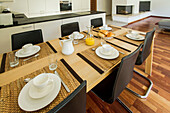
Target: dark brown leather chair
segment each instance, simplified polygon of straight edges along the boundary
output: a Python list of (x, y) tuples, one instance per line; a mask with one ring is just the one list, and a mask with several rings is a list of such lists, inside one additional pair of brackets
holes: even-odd
[(75, 23), (70, 23), (61, 25), (61, 35), (62, 37), (67, 36), (71, 34), (75, 31), (76, 31), (80, 32), (79, 25), (79, 23), (77, 22), (73, 22)]
[(77, 89), (64, 100), (58, 105), (51, 110), (50, 109), (49, 113), (86, 113), (86, 81), (83, 81)]
[[(133, 72), (134, 66), (140, 50), (142, 46), (141, 44), (134, 52), (127, 56), (123, 58), (122, 59), (119, 68), (118, 68), (115, 70), (108, 76), (96, 86), (92, 89), (93, 92), (104, 101), (110, 104), (111, 104), (117, 99), (121, 92), (125, 89), (127, 85), (131, 80), (133, 76)], [(131, 112), (130, 109), (123, 104), (123, 105), (127, 110)], [(122, 103), (118, 98), (118, 103), (119, 101), (122, 105)]]
[(103, 26), (103, 22), (102, 18), (94, 18), (96, 19), (91, 19), (91, 25), (95, 27), (94, 28)]
[[(141, 65), (147, 58), (150, 54), (151, 52), (151, 47), (155, 31), (155, 27), (154, 29), (146, 34), (144, 42), (142, 49), (142, 51), (140, 51), (136, 61), (135, 65)], [(149, 81), (150, 85), (147, 90), (145, 94), (146, 95), (141, 95), (128, 88), (127, 89), (131, 92), (137, 96), (141, 98), (147, 98), (148, 95), (151, 89), (153, 84), (151, 80), (140, 73), (134, 70), (134, 71), (140, 75), (141, 76), (148, 81)]]
[(12, 40), (12, 50), (14, 50), (21, 49), (23, 45), (30, 43), (35, 44), (42, 43), (43, 41), (42, 31), (39, 29), (40, 30), (36, 30), (24, 32), (20, 33), (14, 34), (11, 36)]

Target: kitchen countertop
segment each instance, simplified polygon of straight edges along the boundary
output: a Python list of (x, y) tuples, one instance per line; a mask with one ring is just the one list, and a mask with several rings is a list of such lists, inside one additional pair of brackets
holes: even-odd
[(28, 18), (23, 14), (18, 14), (14, 15), (13, 20), (13, 25), (5, 26), (0, 26), (0, 29), (10, 27), (23, 25), (37, 23), (49, 21), (64, 19), (76, 17), (91, 15), (103, 13), (104, 13), (106, 12), (98, 11), (86, 11), (84, 12), (71, 13), (65, 14), (54, 15), (48, 16), (38, 17), (32, 18)]

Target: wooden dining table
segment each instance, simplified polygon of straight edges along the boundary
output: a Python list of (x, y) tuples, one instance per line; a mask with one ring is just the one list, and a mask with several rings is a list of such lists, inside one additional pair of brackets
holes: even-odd
[[(9, 67), (8, 53), (1, 54), (0, 57), (1, 70), (0, 79), (1, 95), (0, 102), (2, 105), (4, 101), (1, 99), (4, 99), (2, 95), (12, 95), (13, 93), (8, 94), (11, 87), (20, 89), (16, 94), (16, 99), (19, 94), (19, 92), (26, 83), (24, 83), (24, 79), (28, 77), (32, 78), (37, 75), (44, 72), (49, 73), (53, 72), (48, 69), (49, 61), (49, 56), (55, 54), (57, 55), (56, 60), (58, 61), (58, 65), (57, 71), (61, 76), (61, 77), (66, 84), (71, 90), (71, 93), (66, 92), (63, 86), (59, 94), (61, 93), (60, 101), (55, 100), (59, 103), (76, 89), (80, 84), (78, 79), (87, 80), (87, 92), (88, 92), (99, 83), (109, 75), (114, 69), (116, 67), (120, 64), (122, 58), (128, 55), (136, 50), (140, 44), (144, 43), (144, 41), (137, 41), (129, 39), (125, 36), (128, 33), (129, 29), (111, 25), (108, 26), (112, 28), (112, 32), (116, 35), (112, 38), (106, 40), (106, 43), (110, 45), (119, 51), (119, 57), (115, 59), (108, 60), (98, 57), (93, 49), (101, 46), (101, 40), (98, 36), (99, 28), (95, 28), (92, 33), (93, 33), (95, 41), (95, 45), (91, 46), (86, 45), (84, 39), (79, 40), (78, 44), (74, 45), (74, 53), (70, 55), (63, 55), (61, 51), (62, 51), (62, 47), (60, 46), (59, 41), (67, 39), (68, 37), (64, 37), (55, 39), (50, 41), (38, 44), (41, 48), (38, 58), (33, 58), (27, 61), (23, 61), (23, 59), (19, 59), (19, 65), (13, 68)], [(145, 67), (145, 73), (151, 76), (152, 68), (153, 45), (152, 43), (151, 54), (146, 60)], [(141, 35), (145, 36), (146, 33), (137, 30)], [(57, 105), (53, 103), (53, 106), (46, 108), (48, 110)], [(83, 31), (82, 34), (87, 35), (87, 31)]]

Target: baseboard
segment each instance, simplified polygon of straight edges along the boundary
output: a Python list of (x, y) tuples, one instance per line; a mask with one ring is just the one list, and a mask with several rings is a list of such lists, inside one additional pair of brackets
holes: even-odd
[(143, 18), (129, 23), (126, 25), (129, 25), (137, 22), (145, 19), (150, 17), (152, 16), (148, 16), (148, 17)]
[(170, 17), (160, 16), (152, 15), (149, 17), (155, 17), (159, 18), (170, 19)]

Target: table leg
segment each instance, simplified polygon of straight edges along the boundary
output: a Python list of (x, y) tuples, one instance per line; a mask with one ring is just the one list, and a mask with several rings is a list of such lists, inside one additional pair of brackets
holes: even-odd
[(145, 73), (151, 76), (152, 70), (152, 66), (153, 56), (153, 52), (154, 42), (154, 38), (151, 46), (151, 53), (150, 54), (146, 60), (145, 69)]

